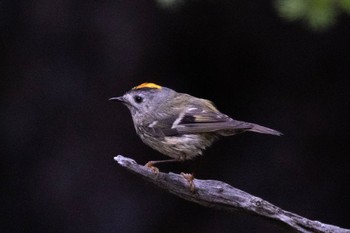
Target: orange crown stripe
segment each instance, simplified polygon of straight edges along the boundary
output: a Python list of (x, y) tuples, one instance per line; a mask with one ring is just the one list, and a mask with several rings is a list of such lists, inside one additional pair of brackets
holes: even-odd
[(161, 89), (161, 86), (158, 85), (154, 83), (150, 83), (144, 82), (146, 83), (143, 83), (133, 88), (133, 90), (145, 88)]

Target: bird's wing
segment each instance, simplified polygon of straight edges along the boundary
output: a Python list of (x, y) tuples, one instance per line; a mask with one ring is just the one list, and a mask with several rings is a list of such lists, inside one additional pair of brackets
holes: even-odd
[(221, 113), (218, 111), (214, 111), (211, 109), (207, 109), (197, 108), (193, 107), (182, 113), (175, 121), (172, 126), (173, 129), (176, 129), (179, 134), (204, 133), (208, 132), (227, 131), (232, 131), (228, 134), (234, 134), (248, 130), (252, 128), (252, 124), (244, 122), (234, 120), (226, 115)]
[(174, 128), (172, 128), (174, 122), (178, 117), (178, 115), (174, 115), (168, 116), (170, 115), (166, 115), (162, 118), (158, 118), (157, 120), (153, 120), (152, 122), (146, 123), (144, 127), (138, 129), (144, 131), (144, 133), (148, 134), (154, 137), (161, 138), (165, 137), (166, 136), (177, 136), (181, 134)]
[(228, 134), (235, 134), (246, 130), (252, 128), (243, 122), (236, 121), (226, 115), (214, 110), (210, 109), (204, 109), (196, 107), (193, 107), (177, 114), (160, 118), (149, 123), (146, 127), (140, 128), (140, 130), (144, 130), (144, 133), (160, 138), (167, 136), (177, 136), (185, 134), (191, 134), (213, 132), (227, 130), (231, 132)]

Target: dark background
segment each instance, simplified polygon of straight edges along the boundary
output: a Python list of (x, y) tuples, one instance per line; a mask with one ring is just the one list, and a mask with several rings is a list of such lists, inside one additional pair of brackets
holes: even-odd
[(349, 217), (350, 203), (348, 188), (350, 173), (349, 93), (350, 19), (341, 15), (336, 25), (325, 32), (313, 32), (299, 23), (286, 23), (278, 17), (271, 1), (190, 1), (175, 9), (162, 8), (153, 1), (116, 1), (26, 0), (26, 1), (0, 1), (1, 63), (1, 154), (0, 232), (284, 232), (285, 229), (257, 217), (228, 213), (199, 206), (168, 194), (118, 166), (112, 158), (121, 153), (143, 164), (150, 160), (167, 158), (144, 145), (135, 133), (128, 110), (123, 106), (106, 101), (109, 97), (121, 95), (132, 87), (145, 81), (149, 81), (200, 97), (213, 100), (221, 111), (237, 119), (258, 123), (281, 131), (286, 135), (279, 137), (250, 133), (222, 139), (207, 151), (202, 159), (187, 163), (159, 166), (162, 171), (190, 171), (196, 165), (196, 177), (203, 179), (218, 179), (305, 217), (350, 229)]

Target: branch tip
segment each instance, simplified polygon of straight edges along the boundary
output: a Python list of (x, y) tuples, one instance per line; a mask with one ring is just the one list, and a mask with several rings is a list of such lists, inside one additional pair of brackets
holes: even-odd
[(133, 164), (137, 164), (136, 161), (129, 158), (125, 157), (121, 155), (117, 155), (119, 156), (114, 157), (114, 160), (118, 162), (118, 164), (119, 164), (124, 167), (129, 166)]

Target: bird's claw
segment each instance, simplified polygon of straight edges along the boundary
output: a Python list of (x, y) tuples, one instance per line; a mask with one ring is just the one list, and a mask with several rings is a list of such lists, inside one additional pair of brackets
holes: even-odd
[(159, 174), (159, 169), (158, 168), (154, 166), (152, 162), (147, 162), (144, 166), (148, 167), (149, 168), (154, 172), (152, 173)]
[(195, 186), (193, 180), (194, 182), (194, 178), (193, 174), (187, 173), (185, 173), (181, 172), (181, 174), (184, 178), (185, 179), (188, 181), (190, 188), (190, 190), (193, 194), (195, 191)]

